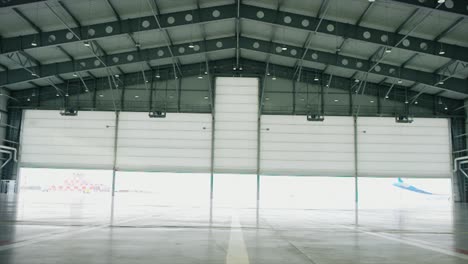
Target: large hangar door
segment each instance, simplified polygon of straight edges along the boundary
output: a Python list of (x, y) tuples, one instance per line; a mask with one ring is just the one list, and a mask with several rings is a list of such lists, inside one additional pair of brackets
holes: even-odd
[(217, 173), (234, 173), (257, 174), (257, 152), (258, 108), (258, 97), (259, 83), (257, 78), (241, 78), (221, 77), (216, 79), (215, 125), (214, 171)]
[(119, 119), (118, 141), (117, 158), (117, 170), (156, 172), (173, 172), (206, 173), (210, 172), (211, 164), (211, 141), (212, 127), (211, 129), (212, 118), (211, 114), (199, 114), (169, 113), (166, 118), (149, 118), (147, 113), (141, 113), (121, 112)]
[(114, 137), (115, 113), (111, 112), (80, 112), (78, 116), (69, 117), (59, 115), (59, 111), (27, 110), (24, 113), (24, 121), (22, 130), (21, 149), (21, 167), (54, 168), (93, 169), (112, 169), (113, 165), (114, 149)]
[(419, 118), (415, 119), (413, 123), (409, 124), (401, 123), (396, 123), (394, 118), (359, 117), (357, 121), (358, 145), (358, 166), (359, 176), (364, 177), (390, 177), (419, 178), (449, 178), (452, 176), (451, 167), (449, 119)]
[(354, 140), (353, 117), (335, 117), (327, 116), (323, 122), (308, 122), (304, 116), (271, 116), (263, 115), (261, 122), (261, 160), (260, 165), (261, 173), (265, 175), (315, 176), (354, 176)]

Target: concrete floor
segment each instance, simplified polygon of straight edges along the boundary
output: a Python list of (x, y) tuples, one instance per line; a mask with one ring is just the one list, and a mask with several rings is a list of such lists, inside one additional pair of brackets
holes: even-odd
[(107, 194), (102, 196), (92, 196), (65, 201), (50, 199), (31, 199), (24, 201), (4, 195), (0, 197), (0, 264), (79, 263), (126, 263), (171, 263), (218, 263), (241, 264), (246, 263), (285, 264), (314, 263), (318, 264), (333, 263), (468, 263), (468, 207), (459, 205), (452, 208), (427, 210), (307, 210), (203, 208), (166, 207), (136, 204), (116, 198), (112, 201)]

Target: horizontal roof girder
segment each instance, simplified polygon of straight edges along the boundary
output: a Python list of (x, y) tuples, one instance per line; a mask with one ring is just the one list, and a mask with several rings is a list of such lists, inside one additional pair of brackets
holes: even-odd
[[(84, 27), (76, 27), (70, 29), (83, 40), (90, 40), (152, 30), (158, 30), (159, 28), (153, 16), (147, 16), (119, 21), (95, 24)], [(236, 14), (235, 5), (218, 6), (206, 8), (190, 10), (172, 13), (162, 14), (158, 18), (163, 29), (173, 27), (221, 20), (226, 19), (235, 18)], [(34, 49), (47, 46), (54, 46), (67, 43), (80, 42), (68, 29), (49, 31), (37, 34), (33, 34), (16, 37), (2, 38), (1, 54), (13, 52), (25, 49)], [(31, 44), (34, 41), (37, 45), (33, 47)]]
[[(317, 27), (317, 32), (330, 35), (353, 39), (365, 42), (373, 43), (379, 45), (383, 45), (394, 46), (404, 38), (406, 39), (396, 48), (417, 52), (423, 54), (427, 54), (449, 58), (468, 62), (468, 48), (466, 47), (443, 43), (427, 39), (409, 36), (405, 38), (405, 35), (387, 31), (349, 24), (332, 20), (324, 19), (320, 22), (319, 18), (281, 11), (253, 6), (245, 5), (241, 9), (241, 17), (255, 21), (273, 24), (286, 27), (308, 31), (314, 31)], [(443, 44), (444, 54), (438, 54)]]
[[(216, 76), (246, 76), (265, 77), (266, 62), (244, 59), (239, 59), (244, 71), (234, 71), (232, 67), (236, 58), (213, 61), (210, 62), (210, 72)], [(12, 107), (34, 107), (29, 100), (32, 94), (38, 95), (38, 87), (29, 89), (11, 92), (11, 96), (19, 100), (10, 102)], [(369, 82), (366, 86), (366, 95), (372, 95), (388, 101), (402, 102), (406, 99), (394, 97), (384, 98), (386, 97), (389, 86)], [(355, 82), (351, 79), (337, 76), (332, 76), (322, 73), (320, 79), (326, 81), (331, 80), (330, 87), (340, 89), (348, 93)], [(63, 90), (67, 90), (70, 96), (85, 93), (85, 88), (80, 79), (75, 79), (66, 84), (62, 84), (56, 85)], [(145, 84), (145, 78), (140, 77), (144, 74), (141, 71), (132, 73), (126, 73), (119, 76), (126, 86)], [(274, 69), (274, 74), (277, 78), (292, 79), (294, 75), (294, 68), (270, 63), (269, 64), (270, 69)], [(100, 78), (84, 80), (90, 92), (109, 89), (106, 76)], [(174, 80), (173, 74), (172, 65), (165, 65), (158, 68), (157, 72), (160, 77), (157, 81)], [(200, 75), (200, 63), (181, 65), (184, 77), (195, 76)], [(304, 67), (300, 82), (318, 84), (314, 79), (318, 70), (310, 68)], [(48, 86), (40, 87), (40, 100), (48, 100), (56, 98), (56, 90), (52, 87)], [(421, 95), (421, 103), (417, 106), (431, 108), (432, 103), (437, 97), (432, 95)], [(463, 100), (444, 99), (444, 102), (450, 105), (463, 105)], [(418, 95), (418, 92), (407, 90), (407, 97), (412, 98)], [(405, 87), (394, 85), (394, 92), (399, 88), (403, 96)], [(145, 76), (154, 76), (156, 71), (144, 71)], [(266, 90), (266, 92), (275, 92), (271, 91)]]
[(417, 0), (390, 0), (390, 1), (412, 6), (417, 7), (421, 7), (425, 8), (434, 9), (438, 6), (437, 10), (448, 12), (454, 14), (467, 16), (468, 18), (468, 3), (465, 1), (456, 0), (446, 1), (446, 3), (442, 4), (439, 7), (439, 3), (435, 0), (423, 0), (425, 1)]
[[(106, 68), (101, 62), (94, 57), (50, 64), (44, 64), (40, 66), (29, 67), (29, 71), (36, 72), (38, 76), (32, 76), (30, 72), (23, 69), (17, 69), (0, 72), (0, 85), (6, 85), (16, 83), (25, 82), (41, 78), (45, 78), (63, 74), (78, 72), (83, 72), (95, 69)], [(166, 46), (163, 47), (153, 48), (107, 55), (101, 57), (105, 64), (109, 67), (161, 59), (170, 58), (171, 54)], [(235, 37), (227, 37), (218, 39), (178, 44), (171, 47), (172, 52), (176, 57), (197, 54), (201, 54), (207, 52), (230, 49), (234, 49), (236, 45)], [(189, 48), (189, 44), (193, 44), (195, 48)]]
[[(348, 24), (327, 19), (323, 19), (317, 32), (349, 38), (380, 45), (395, 45), (405, 36), (392, 32)], [(281, 11), (242, 4), (240, 11), (241, 18), (309, 31), (314, 31), (320, 20), (319, 18)], [(153, 16), (145, 16), (119, 21), (95, 24), (80, 28), (71, 28), (83, 39), (95, 39), (158, 29)], [(205, 8), (171, 13), (160, 15), (161, 28), (168, 28), (173, 27), (235, 18), (237, 8), (235, 4)], [(36, 34), (6, 38), (2, 39), (1, 53), (7, 53), (25, 49), (34, 49), (46, 46), (50, 46), (80, 41), (67, 29), (40, 33), (40, 37)], [(468, 62), (468, 48), (410, 36), (406, 38), (398, 48), (425, 54), (429, 54)], [(36, 47), (31, 46), (31, 42), (40, 40)], [(442, 56), (439, 52), (442, 44), (445, 52)]]
[[(448, 91), (452, 91), (464, 94), (468, 94), (468, 80), (455, 78), (448, 79), (442, 84), (437, 84), (440, 79), (440, 75), (434, 73), (421, 71), (410, 69), (401, 69), (397, 66), (380, 63), (377, 67), (372, 67), (373, 62), (363, 59), (310, 49), (308, 55), (304, 58), (305, 60), (365, 72), (372, 68), (372, 73), (386, 77), (392, 77), (437, 87)], [(32, 71), (38, 74), (38, 77), (32, 76), (31, 73), (23, 69), (17, 69), (6, 72), (0, 72), (0, 85), (5, 85), (16, 83), (30, 81), (39, 78), (44, 78), (63, 74), (93, 70), (106, 67), (100, 63), (95, 57), (50, 64), (46, 64), (29, 68)], [(171, 57), (168, 48), (164, 47), (145, 49), (108, 55), (103, 59), (107, 66), (117, 66), (121, 65), (160, 59)], [(202, 41), (193, 43), (195, 48), (189, 48), (189, 43), (185, 43), (172, 46), (171, 50), (175, 56), (181, 56), (197, 54), (220, 50), (232, 49), (236, 48), (236, 37), (223, 38), (208, 40), (206, 42)], [(288, 51), (283, 51), (284, 44), (274, 43), (262, 40), (244, 37), (240, 37), (240, 48), (299, 59), (305, 48), (287, 45)]]
[[(425, 72), (406, 68), (399, 69), (398, 66), (381, 63), (373, 68), (374, 62), (364, 59), (341, 55), (329, 52), (325, 52), (312, 49), (309, 49), (308, 55), (303, 60), (330, 65), (365, 72), (372, 68), (370, 73), (380, 75), (387, 77), (399, 78), (410, 81), (425, 84), (449, 91), (452, 91), (468, 95), (468, 80), (456, 78), (452, 78), (445, 81), (444, 84), (437, 84), (440, 79), (440, 75), (429, 72)], [(252, 38), (242, 37), (240, 47), (246, 49), (298, 59), (300, 59), (304, 51), (302, 47), (280, 44)], [(287, 47), (286, 52), (281, 49)]]
[(30, 4), (34, 3), (48, 1), (46, 0), (2, 0), (4, 1), (0, 1), (0, 8), (3, 8), (17, 6), (21, 5)]

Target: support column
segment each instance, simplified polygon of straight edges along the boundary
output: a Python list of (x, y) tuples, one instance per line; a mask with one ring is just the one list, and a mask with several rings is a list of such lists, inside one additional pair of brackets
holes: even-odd
[(113, 164), (112, 187), (112, 196), (116, 195), (115, 194), (115, 187), (116, 173), (117, 167), (116, 169), (117, 153), (118, 136), (118, 132), (119, 120), (120, 113), (121, 112), (117, 111), (115, 113), (115, 117), (114, 136), (114, 151)]
[(358, 138), (357, 119), (358, 118), (355, 114), (353, 117), (354, 121), (354, 169), (355, 189), (355, 201), (357, 207), (359, 200), (358, 181)]
[(215, 136), (215, 104), (215, 95), (216, 79), (214, 78), (209, 77), (209, 84), (211, 88), (210, 90), (212, 117), (212, 125), (211, 142), (210, 173), (210, 205), (210, 209), (212, 206), (212, 201), (214, 197), (214, 164)]
[(256, 181), (257, 185), (257, 207), (258, 209), (258, 204), (260, 200), (260, 184), (261, 170), (260, 166), (261, 154), (260, 147), (261, 149), (261, 122), (262, 112), (264, 100), (264, 92), (266, 83), (266, 79), (259, 79), (259, 88), (261, 89), (259, 95), (259, 106), (257, 124), (257, 154), (256, 171), (257, 177)]

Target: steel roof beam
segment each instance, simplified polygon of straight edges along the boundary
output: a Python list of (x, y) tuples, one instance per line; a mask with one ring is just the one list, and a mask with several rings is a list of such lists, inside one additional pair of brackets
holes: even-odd
[[(438, 41), (446, 36), (451, 32), (459, 25), (460, 25), (463, 20), (466, 19), (463, 17), (461, 17), (459, 18), (447, 28), (438, 35), (434, 40), (434, 41)], [(468, 6), (467, 7), (468, 9)]]
[[(405, 35), (392, 32), (368, 28), (325, 19), (318, 28), (319, 33), (339, 36), (381, 45), (398, 43)], [(309, 31), (315, 29), (320, 19), (315, 17), (305, 16), (287, 12), (279, 11), (276, 17), (277, 10), (257, 7), (242, 4), (240, 17), (262, 22)], [(190, 17), (195, 10), (191, 10), (159, 15), (162, 28), (169, 28), (175, 26), (190, 25), (196, 23), (203, 23), (225, 19), (236, 19), (236, 4), (204, 8), (200, 11), (202, 15), (193, 17), (193, 21), (186, 21), (186, 16)], [(35, 34), (18, 37), (4, 38), (2, 42), (2, 53), (14, 52), (23, 49), (36, 48), (31, 46), (33, 39), (39, 39), (38, 47), (55, 45), (79, 41), (66, 29), (40, 33), (40, 38)], [(423, 54), (429, 54), (468, 62), (468, 48), (410, 36), (406, 38), (405, 42), (397, 48), (413, 51)], [(158, 29), (153, 16), (142, 17), (113, 22), (90, 25), (89, 29), (94, 29), (94, 35), (89, 39), (95, 39), (150, 30)], [(73, 28), (74, 32), (80, 32), (83, 36), (87, 35), (87, 29)], [(444, 48), (445, 54), (439, 54), (441, 44)], [(292, 18), (290, 23), (285, 23), (285, 17)], [(256, 15), (259, 11), (263, 12), (262, 19)], [(214, 17), (215, 10), (219, 11), (219, 16)], [(387, 37), (389, 41), (381, 41), (383, 36)], [(143, 27), (143, 22), (147, 27)]]
[[(368, 82), (366, 88), (367, 94), (391, 101), (403, 103), (405, 99), (404, 97), (398, 98), (391, 96), (384, 98), (390, 93), (380, 93), (377, 91), (386, 91), (390, 88), (397, 87), (403, 90), (405, 89), (394, 84), (391, 86)], [(231, 68), (236, 58), (214, 61), (212, 63), (210, 71), (219, 76), (231, 76), (238, 73)], [(266, 63), (252, 60), (241, 59), (241, 62), (245, 69), (246, 76), (263, 76)], [(12, 102), (12, 107), (21, 107), (35, 106), (26, 100), (36, 91), (35, 87), (28, 90), (12, 91), (12, 96), (19, 100), (18, 103)], [(273, 64), (269, 65), (275, 69), (275, 77), (292, 80), (295, 68)], [(349, 91), (349, 87), (355, 82), (349, 78), (334, 76), (329, 87)], [(131, 73), (126, 73), (119, 77), (126, 79), (126, 85), (144, 85), (144, 80), (141, 76), (141, 71)], [(95, 85), (101, 83), (106, 83), (106, 77), (94, 79), (82, 79), (90, 90), (104, 90), (109, 88), (105, 86)], [(85, 90), (79, 84), (82, 82), (79, 78), (74, 80), (70, 80), (69, 87), (75, 87), (68, 90), (70, 96), (85, 93)], [(185, 77), (196, 76), (199, 74), (199, 63), (181, 66)], [(313, 80), (317, 70), (311, 68), (303, 67), (303, 73), (300, 82), (304, 82), (316, 84)], [(172, 65), (165, 65), (160, 67), (161, 77), (157, 81), (173, 80), (172, 69)], [(56, 98), (56, 91), (51, 87), (43, 86), (41, 91), (41, 100), (48, 100)], [(463, 100), (445, 99), (449, 104), (458, 105), (463, 104)], [(408, 91), (408, 97), (418, 96), (418, 92), (412, 91)], [(329, 79), (331, 75), (321, 73), (321, 79)], [(430, 95), (424, 95), (427, 101), (431, 102), (434, 96)], [(429, 103), (425, 106), (421, 103), (418, 105), (431, 109), (433, 104)], [(56, 85), (61, 89), (66, 89), (66, 84)], [(144, 71), (146, 75), (150, 76), (154, 71)], [(275, 91), (264, 91), (270, 94)]]
[[(109, 67), (153, 60), (168, 58), (172, 57), (171, 53), (177, 56), (181, 56), (197, 54), (202, 54), (206, 52), (221, 50), (234, 49), (236, 44), (235, 37), (228, 37), (204, 41), (194, 42), (195, 48), (193, 49), (188, 48), (190, 43), (184, 43), (175, 45), (171, 47), (171, 51), (166, 47), (153, 48), (107, 55), (101, 57), (102, 61), (94, 57), (79, 59), (72, 61), (61, 62), (49, 64), (37, 65), (30, 67), (30, 70), (39, 74), (41, 78), (45, 78), (60, 74), (64, 74), (76, 72), (83, 72), (95, 69), (103, 69)], [(16, 83), (25, 82), (37, 79), (29, 73), (25, 72), (21, 69), (15, 69), (7, 72), (0, 72), (0, 85), (6, 85)], [(101, 62), (106, 62), (105, 65)]]
[(59, 4), (62, 8), (70, 17), (76, 25), (77, 27), (81, 27), (82, 26), (80, 21), (77, 18), (70, 10), (62, 1), (58, 1)]
[[(380, 63), (377, 67), (372, 67), (372, 61), (355, 57), (338, 55), (334, 53), (310, 49), (310, 55), (305, 57), (304, 60), (329, 65), (365, 72), (372, 68), (370, 73), (386, 77), (391, 77), (420, 83), (450, 91), (453, 91), (464, 94), (468, 94), (468, 81), (464, 79), (452, 78), (446, 81), (442, 84), (438, 84), (439, 80), (445, 76), (433, 73), (398, 67), (398, 66)], [(101, 62), (95, 58), (78, 59), (73, 62), (63, 62), (31, 67), (34, 72), (40, 72), (42, 79), (53, 75), (87, 71), (97, 69), (104, 68)], [(103, 56), (103, 59), (108, 67), (151, 60), (155, 60), (172, 57), (167, 47), (158, 47), (144, 50), (119, 53)], [(277, 43), (245, 37), (240, 37), (240, 44), (241, 48), (279, 56), (285, 56), (290, 58), (299, 59), (305, 49), (301, 47)], [(200, 48), (188, 49), (189, 43), (184, 43), (172, 46), (170, 51), (177, 56), (181, 56), (197, 54), (219, 50), (235, 49), (236, 45), (236, 37), (230, 37), (226, 38), (213, 39), (206, 42), (206, 49), (204, 40), (192, 43)], [(0, 85), (6, 85), (14, 83), (29, 81), (36, 78), (21, 70), (16, 69), (5, 72), (0, 72)], [(284, 47), (288, 47), (286, 51), (281, 50)]]
[[(370, 73), (387, 77), (400, 78), (404, 80), (422, 83), (431, 86), (450, 91), (455, 91), (464, 94), (468, 94), (468, 81), (464, 79), (454, 78), (448, 80), (442, 84), (437, 84), (441, 77), (437, 74), (399, 67), (399, 66), (381, 63), (377, 66), (373, 68), (373, 62), (363, 59), (347, 56), (338, 55), (334, 53), (315, 50), (311, 50), (310, 55), (305, 57), (304, 60), (318, 63), (327, 64), (339, 67), (365, 72), (372, 68)], [(299, 59), (304, 50), (302, 47), (274, 43), (270, 46), (268, 41), (244, 37), (241, 40), (241, 48), (266, 53), (270, 53), (279, 56), (284, 56)], [(287, 51), (282, 51), (281, 48), (287, 46)]]
[(440, 7), (436, 8), (440, 4), (435, 0), (427, 0), (423, 1), (417, 0), (390, 0), (390, 1), (407, 5), (415, 7), (427, 8), (433, 10), (433, 9), (437, 9), (438, 11), (442, 11), (454, 14), (462, 15), (466, 17), (468, 17), (468, 10), (466, 1), (462, 1), (458, 0), (448, 1), (447, 0), (445, 4), (440, 5)]
[(27, 17), (18, 9), (17, 8), (13, 8), (13, 11), (17, 14), (33, 28), (37, 33), (41, 33), (43, 31), (40, 28)]
[[(405, 40), (397, 48), (417, 52), (423, 54), (428, 54), (468, 62), (468, 48), (450, 44), (441, 43), (433, 40), (403, 35), (398, 33), (349, 24), (336, 21), (281, 11), (277, 14), (276, 10), (272, 9), (246, 5), (241, 8), (241, 17), (252, 20), (295, 29), (303, 30), (308, 32), (313, 31), (318, 27), (317, 32), (330, 35), (343, 37), (380, 45), (394, 46), (403, 39)], [(445, 54), (439, 54), (440, 46), (443, 45)]]
[(114, 15), (118, 21), (122, 21), (122, 20), (117, 10), (110, 0), (106, 0), (106, 1), (111, 9)]
[(23, 5), (30, 4), (47, 1), (48, 0), (10, 0), (6, 1), (0, 1), (0, 9), (10, 7)]
[[(159, 29), (154, 16), (146, 16), (119, 21), (100, 23), (89, 25), (83, 28), (79, 27), (70, 28), (79, 36), (87, 36), (88, 39), (81, 38), (84, 40), (95, 40), (101, 38), (131, 34), (137, 32), (142, 32)], [(191, 14), (199, 12), (197, 9), (158, 15), (158, 17), (162, 28), (165, 29), (173, 27), (218, 21), (226, 19), (234, 19), (236, 15), (236, 5), (225, 5), (200, 9), (200, 16), (194, 16)], [(26, 49), (32, 49), (49, 46), (54, 46), (67, 43), (81, 42), (82, 40), (78, 39), (67, 29), (48, 31), (37, 34), (31, 34), (22, 36), (5, 38), (2, 39), (2, 48), (1, 53), (8, 53)], [(37, 43), (37, 47), (30, 46), (34, 39)], [(192, 20), (186, 20), (192, 16)], [(220, 13), (213, 12), (217, 10)], [(93, 32), (92, 36), (89, 32)]]
[(376, 2), (370, 2), (367, 6), (363, 13), (360, 16), (356, 22), (355, 25), (359, 26), (364, 19), (367, 15), (371, 9), (372, 7), (375, 3)]
[(395, 31), (397, 33), (398, 33), (403, 30), (405, 26), (410, 22), (408, 21), (411, 21), (417, 13), (419, 13), (420, 8), (415, 9), (404, 21), (403, 21)]

